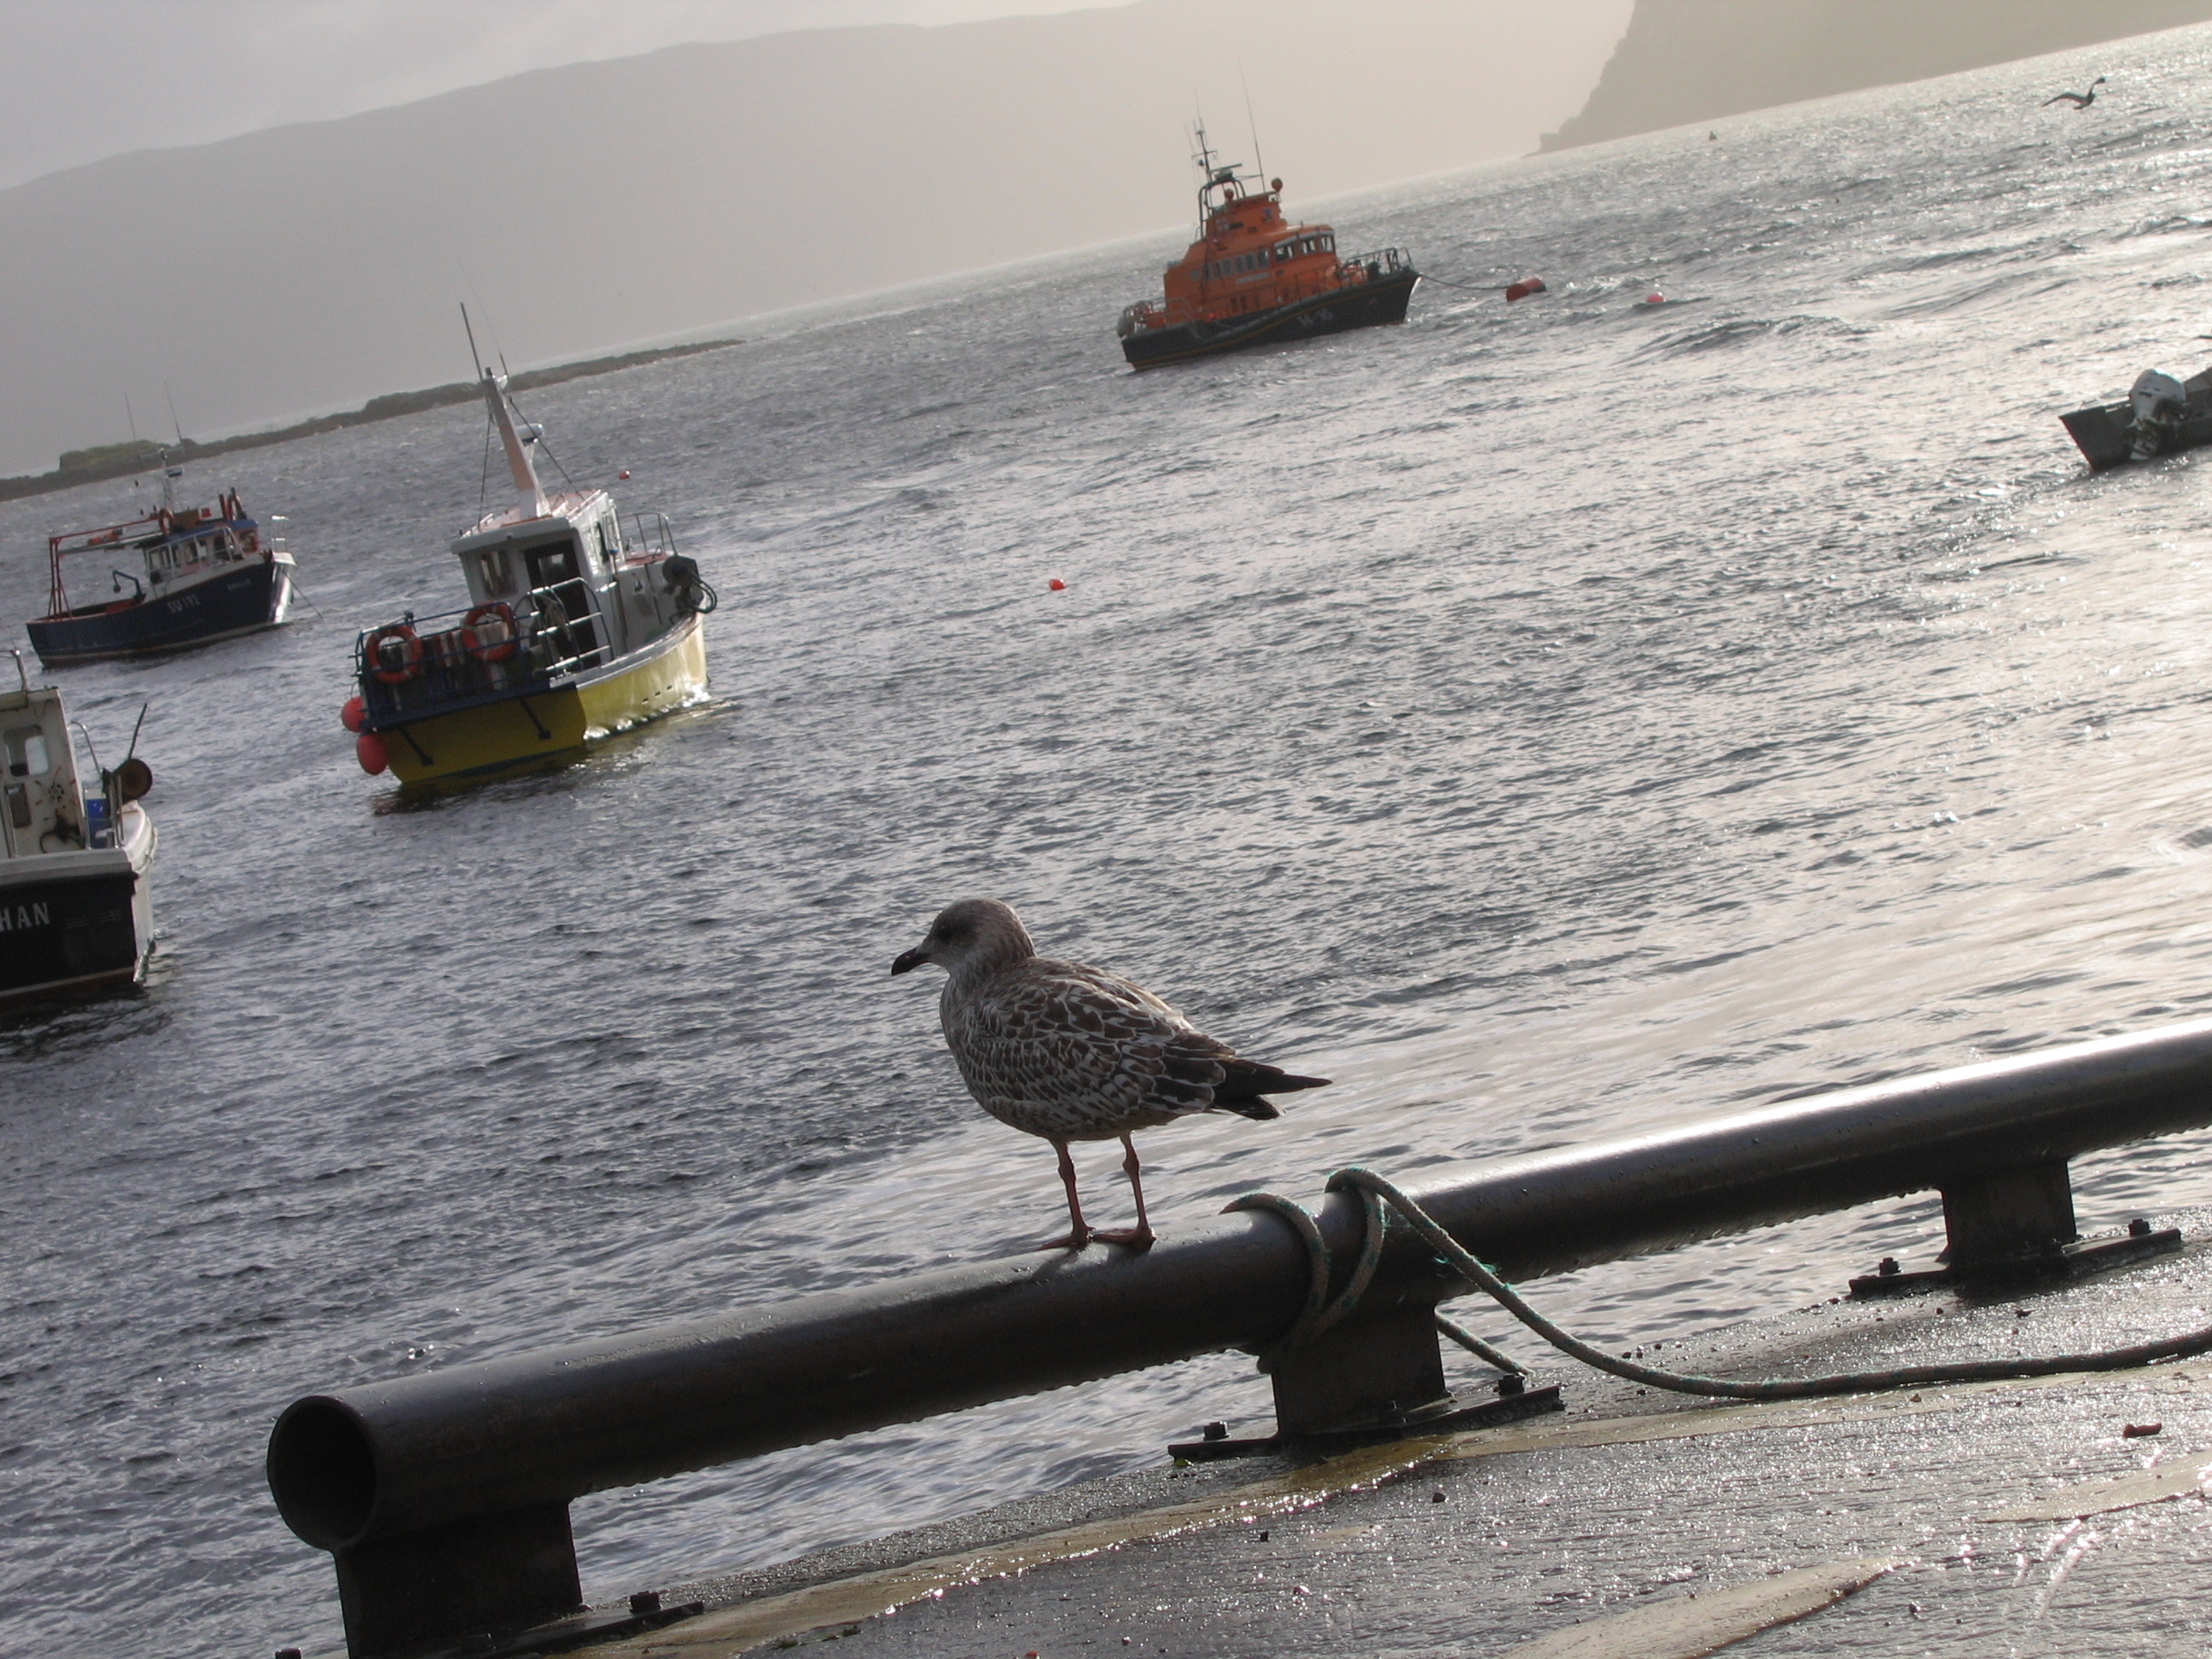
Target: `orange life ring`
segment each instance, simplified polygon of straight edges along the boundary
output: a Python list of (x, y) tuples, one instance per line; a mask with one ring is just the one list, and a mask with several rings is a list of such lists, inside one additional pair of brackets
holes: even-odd
[[(368, 673), (381, 684), (398, 685), (412, 679), (419, 671), (422, 653), (422, 642), (413, 629), (404, 623), (386, 626), (371, 634), (363, 644), (363, 663)], [(398, 668), (381, 666), (381, 647), (387, 640), (396, 640), (402, 642), (403, 661)]]
[(512, 605), (501, 601), (479, 605), (466, 613), (460, 631), (462, 644), (471, 657), (487, 664), (502, 662), (513, 657), (519, 647), (519, 633)]

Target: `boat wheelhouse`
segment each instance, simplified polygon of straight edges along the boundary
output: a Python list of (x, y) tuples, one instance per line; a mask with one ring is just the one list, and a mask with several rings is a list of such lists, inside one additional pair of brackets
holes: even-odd
[(515, 505), (488, 514), (450, 545), (460, 565), (471, 604), (464, 609), (420, 619), (412, 613), (360, 635), (354, 659), (361, 692), (343, 710), (365, 770), (390, 770), (404, 785), (477, 780), (575, 756), (593, 742), (704, 698), (708, 685), (700, 616), (714, 608), (714, 596), (694, 562), (678, 554), (665, 516), (621, 514), (605, 489), (544, 490), (532, 453), (539, 428), (515, 422), (500, 377), (485, 369), (482, 387), (518, 494)]
[(1419, 276), (1409, 257), (1395, 246), (1347, 257), (1340, 253), (1333, 226), (1289, 222), (1282, 214), (1280, 179), (1267, 180), (1264, 190), (1231, 164), (1216, 164), (1201, 125), (1198, 131), (1200, 234), (1180, 261), (1165, 268), (1163, 303), (1142, 301), (1126, 307), (1117, 326), (1126, 360), (1138, 368), (1376, 325), (1401, 323)]
[[(265, 538), (233, 488), (210, 507), (178, 508), (173, 489), (181, 469), (163, 467), (163, 505), (143, 519), (51, 536), (49, 612), (26, 623), (33, 646), (46, 667), (177, 651), (283, 624), (292, 599), (295, 562), (278, 538)], [(73, 605), (65, 575), (106, 562), (110, 597)]]
[(132, 756), (112, 771), (99, 771), (96, 789), (85, 787), (61, 694), (55, 687), (30, 685), (20, 652), (14, 652), (19, 687), (0, 691), (0, 1004), (80, 994), (134, 982), (142, 976), (154, 942), (150, 878), (157, 838), (150, 818), (137, 803), (152, 786), (151, 770)]

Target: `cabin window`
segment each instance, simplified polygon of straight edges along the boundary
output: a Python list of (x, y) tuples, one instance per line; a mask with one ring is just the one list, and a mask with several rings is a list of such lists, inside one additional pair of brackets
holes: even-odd
[(15, 777), (43, 777), (51, 769), (51, 761), (46, 737), (41, 726), (32, 726), (9, 729), (5, 734), (4, 749), (9, 775)]
[[(540, 544), (527, 550), (526, 556), (532, 588), (545, 588), (575, 580), (579, 576), (576, 544), (572, 541), (565, 539)], [(573, 596), (562, 595), (566, 605)]]
[(619, 547), (618, 539), (608, 520), (603, 519), (598, 522), (597, 533), (600, 550), (605, 562), (611, 566), (615, 563)]
[(511, 591), (512, 584), (511, 568), (507, 547), (501, 545), (482, 550), (477, 555), (481, 587), (488, 594), (503, 594)]

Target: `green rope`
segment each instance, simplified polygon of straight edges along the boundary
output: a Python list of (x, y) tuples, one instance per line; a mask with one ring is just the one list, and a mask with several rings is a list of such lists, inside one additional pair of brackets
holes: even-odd
[[(1897, 1388), (2125, 1369), (2212, 1351), (2212, 1327), (2159, 1340), (2087, 1353), (1909, 1367), (1813, 1377), (1738, 1381), (1670, 1371), (1612, 1356), (1571, 1335), (1534, 1310), (1516, 1292), (1387, 1178), (1356, 1166), (1338, 1170), (1327, 1182), (1327, 1192), (1353, 1191), (1359, 1196), (1363, 1224), (1360, 1255), (1344, 1291), (1332, 1301), (1327, 1294), (1334, 1264), (1326, 1242), (1311, 1216), (1290, 1200), (1266, 1192), (1239, 1198), (1227, 1209), (1264, 1209), (1289, 1221), (1308, 1252), (1311, 1276), (1306, 1304), (1285, 1335), (1259, 1354), (1263, 1372), (1353, 1313), (1378, 1267), (1393, 1209), (1472, 1288), (1481, 1290), (1551, 1345), (1588, 1365), (1632, 1382), (1676, 1392), (1727, 1398), (1771, 1401), (1869, 1392)], [(1437, 1330), (1501, 1370), (1524, 1376), (1524, 1370), (1497, 1349), (1438, 1315)]]

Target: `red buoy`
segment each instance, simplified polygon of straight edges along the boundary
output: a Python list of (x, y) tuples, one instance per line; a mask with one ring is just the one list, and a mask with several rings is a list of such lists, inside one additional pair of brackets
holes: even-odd
[(365, 703), (362, 697), (356, 696), (350, 698), (341, 707), (341, 722), (349, 732), (359, 733), (362, 732), (365, 720)]
[(1644, 302), (1648, 306), (1656, 306), (1665, 303), (1665, 296), (1661, 293), (1655, 290), (1647, 295)]
[(370, 732), (362, 732), (356, 738), (356, 754), (358, 761), (365, 772), (373, 776), (384, 773), (388, 768), (388, 757), (386, 745), (380, 734)]
[(1521, 279), (1505, 289), (1504, 296), (1507, 302), (1511, 303), (1528, 296), (1547, 292), (1547, 285), (1540, 276), (1531, 276)]
[(617, 475), (618, 481), (628, 481), (631, 476), (629, 470), (624, 469), (619, 471)]
[(1064, 591), (1066, 585), (1061, 579), (1055, 577), (1051, 579), (1048, 583), (1049, 590), (1054, 592)]

